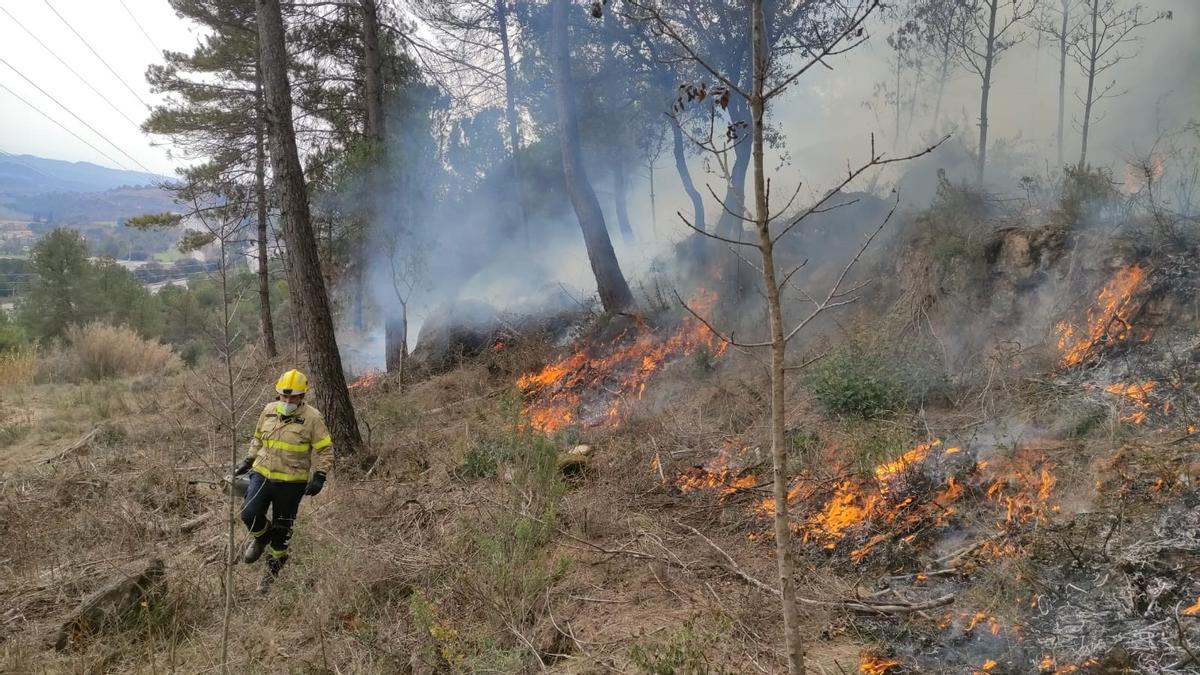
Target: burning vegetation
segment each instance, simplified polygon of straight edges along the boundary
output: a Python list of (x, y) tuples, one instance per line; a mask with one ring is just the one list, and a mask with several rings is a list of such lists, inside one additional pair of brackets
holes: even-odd
[[(694, 316), (684, 316), (673, 332), (657, 331), (643, 319), (636, 318), (613, 339), (593, 344), (583, 344), (577, 351), (534, 372), (523, 375), (516, 382), (528, 402), (523, 410), (533, 428), (548, 434), (572, 424), (588, 427), (618, 424), (632, 403), (640, 400), (650, 380), (669, 362), (704, 348), (713, 358), (723, 355), (728, 345)], [(699, 288), (689, 300), (687, 305), (701, 315), (710, 315), (717, 302), (717, 293)]]

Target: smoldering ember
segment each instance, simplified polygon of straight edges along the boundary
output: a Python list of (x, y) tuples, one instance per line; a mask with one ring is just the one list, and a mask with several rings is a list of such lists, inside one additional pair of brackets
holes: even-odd
[(99, 0), (1, 6), (0, 250), (0, 672), (863, 674), (1200, 673), (1200, 41), (1200, 4), (1173, 0)]

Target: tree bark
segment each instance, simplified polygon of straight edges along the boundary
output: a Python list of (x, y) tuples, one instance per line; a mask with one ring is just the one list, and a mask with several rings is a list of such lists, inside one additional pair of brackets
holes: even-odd
[(1065, 81), (1068, 52), (1068, 41), (1069, 19), (1071, 0), (1061, 0), (1062, 18), (1060, 32), (1058, 36), (1060, 43), (1060, 61), (1058, 95), (1057, 128), (1057, 162), (1059, 167), (1063, 167), (1064, 157), (1064, 125), (1065, 103)]
[(564, 179), (569, 196), (579, 221), (601, 302), (606, 312), (615, 313), (624, 311), (633, 307), (633, 297), (615, 256), (598, 200), (585, 172), (580, 146), (578, 124), (571, 78), (567, 23), (568, 0), (554, 0), (552, 16), (554, 51), (552, 62), (556, 92), (556, 105), (559, 118)]
[(1090, 6), (1091, 20), (1090, 44), (1088, 52), (1087, 71), (1087, 86), (1081, 134), (1081, 147), (1078, 168), (1083, 169), (1086, 163), (1086, 158), (1090, 127), (1090, 121), (1094, 103), (1095, 89), (1095, 80), (1097, 73), (1097, 65), (1099, 58), (1098, 32), (1099, 0), (1091, 0)]
[(401, 302), (401, 313), (399, 317), (389, 316), (385, 328), (386, 335), (385, 356), (385, 363), (386, 371), (390, 373), (397, 373), (402, 371), (407, 354), (407, 345), (406, 340), (407, 328), (406, 312)]
[(506, 126), (509, 138), (511, 167), (515, 190), (519, 221), (527, 247), (532, 247), (532, 239), (529, 227), (524, 183), (520, 157), (520, 139), (518, 119), (516, 107), (514, 66), (511, 51), (508, 29), (508, 17), (507, 0), (496, 0), (495, 10), (504, 69)]
[(996, 23), (1000, 0), (988, 0), (989, 15), (988, 32), (986, 39), (986, 48), (981, 90), (979, 143), (978, 150), (976, 183), (982, 185), (985, 173), (987, 146), (988, 124), (988, 109), (993, 67), (995, 56), (996, 34)]
[(617, 156), (613, 158), (613, 185), (615, 210), (618, 222), (618, 228), (625, 243), (632, 243), (634, 239), (627, 206), (627, 192), (628, 186), (626, 177), (624, 159), (621, 155), (620, 148), (616, 152)]
[(377, 145), (382, 142), (384, 130), (382, 70), (379, 37), (378, 8), (375, 0), (360, 0), (363, 22), (363, 62), (365, 93), (365, 135), (371, 143)]
[(785, 341), (779, 287), (776, 278), (764, 168), (764, 125), (765, 105), (763, 89), (766, 72), (765, 23), (761, 0), (751, 2), (751, 28), (753, 80), (750, 102), (753, 158), (754, 218), (758, 235), (764, 285), (766, 289), (771, 339), (771, 433), (775, 514), (774, 519), (778, 572), (780, 583), (785, 647), (789, 675), (805, 675), (805, 648), (798, 629), (788, 498), (788, 450), (785, 440)]
[(940, 131), (940, 121), (945, 89), (949, 75), (949, 70), (952, 59), (953, 29), (954, 14), (950, 18), (950, 25), (946, 26), (945, 38), (942, 45), (942, 61), (940, 67), (939, 81), (931, 131), (931, 136), (937, 136)]
[(259, 66), (256, 81), (256, 110), (255, 169), (255, 194), (257, 210), (257, 245), (259, 298), (260, 304), (260, 328), (263, 335), (266, 354), (268, 358), (275, 359), (278, 353), (271, 310), (267, 244), (268, 214), (265, 181), (265, 116), (261, 68)]
[(676, 169), (685, 191), (693, 205), (693, 224), (699, 231), (706, 231), (704, 202), (701, 195), (694, 185), (686, 160), (684, 146), (683, 135), (678, 120), (674, 120), (671, 125), (673, 138), (673, 150)]
[[(743, 139), (734, 146), (734, 158), (724, 198), (726, 208), (737, 213), (746, 213), (745, 194), (745, 183), (753, 148)], [(732, 239), (742, 228), (742, 221), (723, 209), (715, 229), (719, 235)], [(732, 123), (743, 122), (748, 128), (751, 122), (747, 102), (736, 94), (731, 94), (729, 108), (730, 118)], [(744, 134), (744, 130), (738, 134)]]
[(266, 105), (266, 116), (273, 176), (280, 202), (282, 227), (290, 261), (288, 268), (289, 288), (293, 306), (298, 315), (300, 332), (304, 339), (315, 381), (315, 398), (327, 421), (337, 448), (342, 453), (352, 453), (360, 449), (362, 442), (347, 388), (313, 230), (305, 183), (296, 145), (292, 116), (292, 103), (288, 80), (284, 30), (279, 0), (256, 0), (256, 12)]

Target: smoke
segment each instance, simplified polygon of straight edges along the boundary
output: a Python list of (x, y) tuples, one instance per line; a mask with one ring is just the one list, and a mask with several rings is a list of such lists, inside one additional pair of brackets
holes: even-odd
[[(536, 313), (588, 302), (596, 289), (578, 223), (566, 195), (548, 97), (553, 85), (546, 71), (528, 67), (523, 116), (522, 182), (518, 183), (503, 140), (502, 115), (496, 110), (474, 115), (458, 111), (426, 87), (414, 87), (389, 110), (387, 167), (356, 188), (374, 226), (366, 269), (370, 335), (382, 334), (383, 320), (399, 311), (398, 285), (409, 301), (409, 345), (415, 345), (423, 319), (459, 300), (479, 300), (506, 311)], [(878, 85), (895, 76), (886, 39), (895, 26), (876, 16), (865, 44), (810, 71), (770, 107), (768, 114), (780, 142), (766, 151), (774, 209), (800, 185), (798, 204), (810, 203), (868, 157), (873, 135), (876, 148), (899, 156), (931, 143), (934, 84), (928, 75), (916, 95), (901, 86), (901, 125), (897, 136), (893, 108), (878, 95)], [(1150, 13), (1174, 8), (1174, 18), (1143, 29), (1140, 54), (1107, 73), (1128, 93), (1102, 103), (1089, 146), (1089, 162), (1114, 168), (1118, 176), (1125, 161), (1150, 149), (1159, 139), (1179, 131), (1200, 108), (1200, 92), (1194, 74), (1200, 66), (1200, 11), (1156, 0), (1144, 4)], [(669, 128), (653, 165), (625, 138), (619, 122), (585, 138), (584, 154), (622, 270), (633, 286), (650, 274), (669, 274), (676, 243), (692, 234), (675, 212), (691, 217), (692, 208), (672, 161)], [(1058, 74), (1057, 51), (1029, 29), (1027, 39), (1004, 54), (997, 67), (990, 103), (989, 191), (1017, 195), (1020, 176), (1054, 172)], [(940, 169), (953, 182), (973, 181), (979, 95), (979, 78), (959, 70), (947, 86), (941, 117), (952, 138), (928, 157), (866, 176), (856, 188), (881, 194), (898, 184), (909, 206), (920, 208), (931, 200)], [(637, 159), (627, 167), (629, 213), (635, 239), (625, 242), (618, 229), (608, 150), (622, 141)], [(723, 211), (706, 186), (723, 195), (725, 181), (712, 158), (689, 147), (688, 165), (704, 200), (710, 227)], [(1072, 92), (1084, 84), (1074, 63), (1068, 63), (1065, 162), (1077, 161), (1080, 133), (1071, 123), (1082, 111)], [(549, 39), (541, 22), (530, 20), (527, 52), (536, 53)], [(667, 111), (677, 90), (666, 85), (646, 107)], [(383, 365), (377, 339), (358, 367)], [(604, 94), (582, 91), (584, 114)], [(846, 235), (857, 241), (861, 227)]]

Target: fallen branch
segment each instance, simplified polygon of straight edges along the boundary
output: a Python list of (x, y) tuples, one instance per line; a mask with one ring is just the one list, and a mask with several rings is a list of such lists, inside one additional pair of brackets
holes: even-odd
[[(795, 600), (806, 605), (847, 609), (856, 612), (880, 614), (897, 614), (918, 612), (951, 604), (954, 600), (954, 595), (947, 595), (921, 603), (889, 604), (854, 600), (825, 601), (797, 596)], [(730, 571), (752, 585), (777, 596), (781, 595), (779, 590), (745, 572), (730, 555), (697, 529), (689, 525), (682, 525), (701, 538), (727, 561)]]

